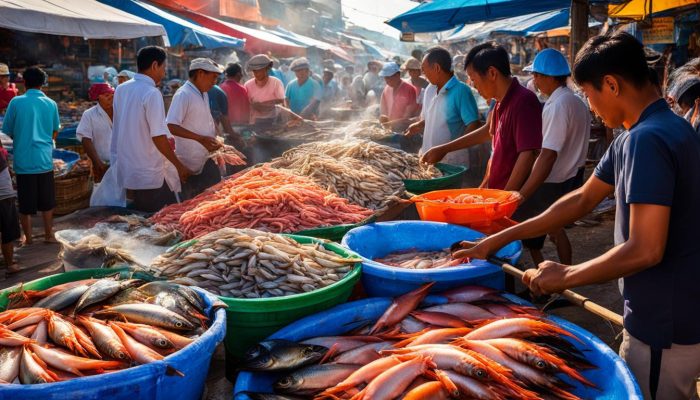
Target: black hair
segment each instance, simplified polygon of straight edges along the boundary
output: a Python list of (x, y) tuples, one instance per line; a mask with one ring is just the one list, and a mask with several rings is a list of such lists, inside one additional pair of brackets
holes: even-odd
[(28, 67), (23, 73), (24, 84), (26, 88), (33, 88), (31, 89), (39, 88), (46, 84), (47, 80), (47, 75), (45, 71), (38, 67)]
[(678, 104), (684, 107), (688, 108), (693, 107), (697, 98), (700, 98), (700, 83), (696, 83), (683, 93), (677, 101)]
[(444, 48), (440, 46), (436, 46), (428, 49), (425, 53), (424, 57), (426, 61), (430, 64), (438, 64), (444, 72), (448, 73), (452, 73), (452, 59), (449, 51)]
[(568, 76), (557, 76), (553, 77), (560, 85), (565, 85), (567, 84)]
[(156, 61), (158, 65), (162, 65), (165, 61), (167, 56), (166, 50), (161, 47), (157, 46), (147, 46), (140, 49), (137, 54), (137, 67), (139, 71), (144, 71), (151, 67), (151, 66)]
[(655, 67), (651, 66), (648, 67), (649, 76), (649, 80), (652, 85), (661, 91), (661, 82), (659, 76), (659, 75)]
[(411, 51), (411, 56), (419, 60), (422, 60), (423, 56), (423, 54), (421, 50), (419, 49), (415, 49)]
[(594, 37), (588, 40), (576, 56), (573, 71), (573, 76), (579, 85), (586, 83), (591, 84), (597, 90), (601, 90), (604, 76), (609, 75), (616, 75), (639, 88), (649, 83), (650, 76), (643, 46), (635, 37), (625, 32), (617, 32), (611, 35), (603, 35)]
[(238, 63), (230, 63), (232, 64), (228, 64), (226, 69), (225, 70), (225, 75), (228, 77), (233, 77), (240, 73), (242, 73), (242, 66)]
[(474, 47), (470, 50), (465, 59), (464, 69), (470, 66), (477, 72), (482, 75), (486, 73), (490, 67), (493, 67), (506, 77), (510, 77), (511, 75), (510, 65), (508, 53), (503, 47), (494, 42), (487, 42)]
[(191, 79), (195, 77), (197, 72), (200, 70), (196, 69), (194, 70), (189, 70), (188, 73), (188, 77)]

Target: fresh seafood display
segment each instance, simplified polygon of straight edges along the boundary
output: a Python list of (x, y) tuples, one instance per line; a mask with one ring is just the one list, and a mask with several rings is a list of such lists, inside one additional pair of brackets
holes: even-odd
[(376, 141), (387, 140), (394, 136), (394, 132), (385, 128), (377, 121), (372, 120), (370, 121), (361, 121), (358, 123), (352, 124), (345, 129), (349, 137), (360, 139), (364, 139)]
[(391, 266), (402, 268), (413, 269), (448, 268), (468, 263), (470, 259), (452, 259), (451, 253), (449, 249), (445, 249), (436, 251), (418, 251), (416, 249), (392, 253), (380, 258), (375, 258), (374, 261)]
[(287, 169), (304, 176), (308, 177), (320, 186), (363, 207), (379, 212), (384, 211), (406, 191), (402, 180), (388, 177), (378, 169), (359, 160), (348, 157), (333, 157), (323, 154), (307, 153), (303, 152), (294, 157), (282, 157), (271, 161), (270, 165), (275, 168)]
[(321, 188), (306, 177), (298, 176), (286, 171), (265, 167), (261, 167), (246, 172), (238, 176), (225, 180), (192, 199), (166, 207), (151, 217), (150, 221), (178, 230), (187, 238), (197, 237), (217, 230), (224, 227), (239, 228), (252, 228), (279, 233), (286, 232), (294, 232), (317, 227), (360, 222), (372, 215), (372, 211), (362, 207)]
[(10, 308), (0, 313), (0, 384), (18, 383), (23, 384), (48, 383), (73, 379), (84, 376), (107, 373), (159, 360), (189, 345), (208, 325), (209, 319), (205, 316), (204, 303), (198, 293), (187, 287), (162, 281), (146, 283), (137, 279), (119, 280), (115, 278), (89, 279), (62, 284), (40, 291), (20, 289), (10, 295)]
[(469, 194), (461, 194), (456, 196), (452, 197), (447, 196), (442, 198), (435, 199), (431, 199), (432, 201), (449, 203), (470, 204), (481, 203), (488, 202), (488, 199), (483, 197), (484, 196)]
[(245, 155), (236, 149), (232, 146), (223, 143), (223, 138), (219, 137), (216, 139), (221, 143), (221, 147), (215, 151), (210, 153), (209, 156), (217, 165), (222, 166), (227, 165), (225, 164), (236, 166), (246, 165), (246, 159)]
[(325, 154), (334, 158), (347, 157), (362, 161), (377, 168), (390, 179), (417, 179), (422, 180), (436, 178), (442, 176), (441, 171), (434, 166), (429, 164), (421, 163), (417, 155), (408, 153), (401, 150), (366, 140), (333, 140), (324, 142), (317, 142), (301, 145), (289, 150), (283, 154), (281, 158), (291, 161), (305, 153), (318, 154)]
[(292, 398), (335, 399), (561, 399), (571, 400), (580, 398), (571, 392), (580, 386), (597, 387), (580, 372), (595, 368), (577, 346), (578, 338), (547, 318), (537, 309), (512, 303), (495, 290), (483, 287), (467, 286), (436, 295), (445, 304), (425, 306), (421, 304), (433, 284), (428, 284), (396, 299), (373, 326), (360, 327), (344, 336), (316, 337), (297, 342), (279, 339), (264, 341), (249, 351), (242, 362), (242, 369), (275, 375), (274, 393), (240, 393), (254, 399)]
[(321, 244), (301, 244), (290, 238), (280, 235), (249, 229), (224, 228), (210, 233), (160, 256), (151, 267), (156, 270), (156, 275), (175, 278), (174, 282), (201, 287), (221, 296), (240, 298), (266, 298), (291, 295), (308, 292), (339, 282), (362, 259), (356, 258), (344, 258), (326, 249)]

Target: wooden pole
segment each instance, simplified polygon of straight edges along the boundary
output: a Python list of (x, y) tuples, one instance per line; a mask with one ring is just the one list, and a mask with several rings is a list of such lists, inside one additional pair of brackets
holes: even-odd
[(572, 0), (570, 16), (571, 20), (571, 28), (569, 54), (570, 63), (572, 67), (577, 53), (588, 39), (588, 27), (589, 5), (588, 0)]

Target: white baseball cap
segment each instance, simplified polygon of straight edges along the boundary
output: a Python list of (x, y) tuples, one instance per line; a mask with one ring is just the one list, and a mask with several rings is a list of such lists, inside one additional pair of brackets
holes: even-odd
[(212, 60), (208, 58), (197, 58), (192, 60), (190, 64), (189, 71), (198, 70), (203, 70), (209, 72), (219, 73), (223, 73), (224, 69), (223, 67)]

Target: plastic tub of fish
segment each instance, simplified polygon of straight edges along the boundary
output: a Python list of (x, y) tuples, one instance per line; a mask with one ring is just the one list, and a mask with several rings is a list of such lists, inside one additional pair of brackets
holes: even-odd
[(468, 168), (464, 166), (459, 166), (439, 163), (435, 165), (443, 174), (443, 176), (437, 178), (425, 180), (413, 180), (405, 179), (404, 183), (407, 191), (417, 194), (421, 194), (432, 191), (444, 189), (455, 189), (460, 187), (461, 185), (463, 175), (467, 172)]
[[(462, 382), (469, 384), (471, 389), (477, 389), (491, 393), (491, 397), (486, 396), (478, 398), (522, 398), (513, 394), (505, 394), (497, 391), (511, 389), (519, 390), (524, 389), (535, 395), (540, 394), (549, 399), (555, 390), (570, 396), (556, 398), (607, 399), (641, 399), (641, 392), (626, 364), (605, 344), (591, 333), (575, 325), (557, 317), (552, 316), (540, 321), (527, 318), (519, 318), (524, 327), (531, 323), (540, 326), (544, 323), (560, 332), (553, 339), (557, 339), (554, 346), (567, 348), (568, 354), (577, 353), (589, 366), (579, 371), (553, 362), (554, 358), (547, 358), (547, 370), (538, 372), (532, 365), (540, 359), (532, 357), (528, 359), (505, 356), (510, 365), (521, 365), (517, 371), (510, 368), (492, 375), (498, 361), (488, 361), (486, 369), (478, 368), (470, 371), (466, 368), (460, 369), (463, 363), (455, 364), (450, 368), (442, 367), (451, 381), (457, 383), (457, 389), (469, 398), (477, 398), (475, 393), (464, 393), (468, 390), (461, 386)], [(281, 371), (268, 372), (272, 367), (270, 361), (256, 365), (257, 372), (242, 371), (238, 376), (234, 390), (234, 400), (248, 400), (269, 399), (262, 393), (271, 393), (275, 390), (288, 390), (291, 386), (298, 392), (320, 379), (309, 376), (308, 382), (303, 380), (315, 367), (314, 374), (332, 375), (335, 382), (342, 381), (343, 377), (356, 372), (364, 366), (367, 371), (362, 377), (369, 377), (370, 381), (376, 377), (385, 384), (373, 386), (385, 387), (389, 381), (394, 389), (399, 391), (392, 398), (416, 386), (408, 386), (414, 378), (409, 378), (403, 387), (388, 378), (397, 363), (405, 363), (407, 359), (388, 362), (386, 366), (378, 367), (385, 355), (376, 354), (373, 361), (364, 362), (360, 365), (340, 364), (336, 367), (327, 363), (314, 367), (320, 357), (311, 358), (315, 352), (323, 354), (323, 348), (314, 347), (305, 351), (303, 358), (298, 355), (294, 362), (296, 366), (282, 370), (280, 360), (290, 358), (286, 356), (273, 358), (273, 362), (278, 365), (273, 367)], [(362, 338), (354, 332), (359, 328), (377, 322), (393, 304), (391, 298), (370, 298), (344, 304), (300, 320), (271, 335), (268, 340), (281, 340), (293, 342), (282, 342), (288, 347), (306, 340), (306, 345), (323, 342), (323, 338), (345, 335), (356, 335), (349, 339), (357, 340)], [(449, 302), (444, 296), (434, 295), (425, 299), (421, 306), (445, 304)], [(524, 384), (522, 378), (533, 372), (548, 377), (546, 381), (539, 380), (539, 385), (534, 383)], [(429, 365), (431, 361), (442, 363), (447, 362), (434, 357), (426, 359), (415, 355), (407, 362), (419, 361)], [(509, 300), (527, 308), (529, 304), (514, 296), (506, 295)], [(331, 368), (337, 368), (340, 374), (344, 365), (348, 367), (348, 372), (339, 378), (336, 372), (328, 373)], [(316, 389), (315, 393), (328, 387), (333, 387), (336, 383), (328, 384), (329, 378), (321, 381), (322, 389)], [(420, 354), (430, 354), (433, 350), (445, 354), (439, 349), (435, 350), (424, 346)], [(405, 356), (411, 353), (410, 347), (397, 351)], [(394, 374), (393, 378), (402, 379), (410, 373), (406, 372), (402, 375)], [(370, 376), (371, 363), (377, 365), (376, 371)], [(396, 343), (390, 346), (401, 349), (406, 344)], [(344, 387), (352, 391), (356, 386), (352, 383)], [(503, 324), (508, 318), (490, 322)], [(508, 334), (506, 338), (520, 338), (525, 337)], [(443, 398), (449, 397), (439, 385), (438, 390), (443, 392)], [(516, 381), (503, 375), (512, 373)], [(485, 358), (479, 358), (476, 363), (485, 363)], [(428, 395), (409, 398), (434, 398)], [(348, 382), (358, 381), (358, 378), (348, 378)], [(458, 378), (472, 374), (460, 382)], [(540, 345), (535, 345), (538, 350), (546, 349)], [(348, 355), (352, 351), (347, 351), (338, 357)], [(483, 347), (477, 353), (484, 355)], [(556, 372), (551, 370), (555, 364), (557, 368)], [(495, 340), (504, 336), (494, 335)], [(523, 329), (522, 334), (527, 335), (528, 331)], [(481, 339), (471, 342), (483, 343)], [(251, 351), (250, 356), (255, 357), (255, 353)], [(340, 396), (342, 391), (333, 393)], [(474, 362), (475, 358), (469, 358), (470, 362)], [(453, 339), (446, 338), (447, 343)], [(484, 378), (483, 372), (489, 374)], [(504, 354), (497, 349), (496, 353)], [(567, 356), (566, 363), (571, 361)], [(380, 380), (377, 374), (383, 375)]]
[[(118, 371), (82, 377), (58, 382), (27, 385), (17, 384), (0, 384), (0, 399), (40, 399), (44, 400), (59, 399), (92, 399), (96, 400), (113, 399), (133, 400), (142, 399), (201, 399), (211, 359), (217, 345), (224, 339), (226, 324), (226, 315), (224, 309), (211, 307), (218, 299), (207, 292), (195, 288), (206, 307), (205, 312), (211, 320), (211, 325), (200, 336), (180, 350), (167, 356), (161, 360)], [(154, 279), (146, 274), (134, 273), (127, 269), (86, 269), (49, 276), (22, 285), (24, 290), (44, 290), (54, 286), (86, 279), (112, 276), (119, 273), (123, 279), (132, 277), (145, 280)], [(0, 291), (0, 309), (5, 310), (9, 301), (8, 295), (20, 288), (16, 286)]]
[[(483, 260), (476, 260), (453, 267), (424, 269), (410, 269), (394, 267), (375, 261), (393, 253), (400, 253), (408, 251), (437, 251), (448, 249), (453, 243), (463, 240), (477, 240), (485, 235), (465, 227), (443, 223), (420, 221), (391, 221), (371, 224), (351, 230), (342, 240), (342, 245), (359, 254), (363, 260), (362, 285), (369, 296), (394, 296), (412, 290), (427, 282), (436, 282), (433, 291), (440, 291), (468, 284), (477, 284), (502, 289), (504, 285), (504, 274), (500, 267)], [(508, 244), (496, 254), (514, 265), (519, 260), (522, 250), (520, 241)]]

